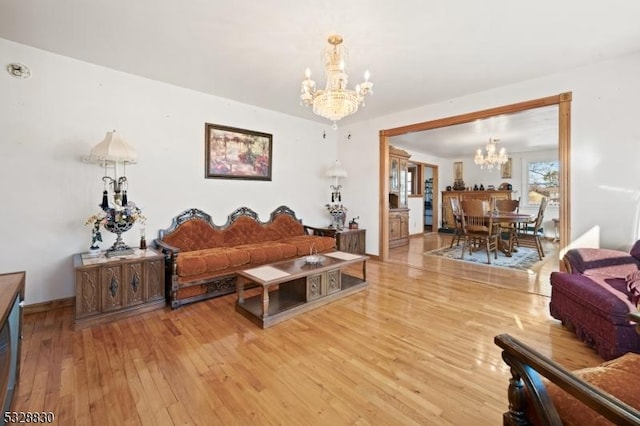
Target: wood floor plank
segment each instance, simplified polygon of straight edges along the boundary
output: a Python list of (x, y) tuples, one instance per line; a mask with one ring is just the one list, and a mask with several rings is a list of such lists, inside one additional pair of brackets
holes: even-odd
[(410, 245), (391, 249), (391, 262), (367, 261), (368, 289), (263, 330), (235, 311), (235, 294), (180, 307), (176, 310), (162, 309), (74, 332), (72, 307), (25, 316), (20, 381), (13, 408), (25, 411), (53, 411), (60, 425), (184, 425), (207, 424), (242, 425), (411, 424), (430, 425), (499, 424), (507, 405), (507, 387), (510, 374), (492, 337), (508, 332), (570, 369), (600, 364), (599, 356), (549, 315), (549, 274), (559, 266), (551, 244), (547, 260), (529, 273), (424, 256), (424, 252), (450, 243), (448, 236), (431, 235), (411, 238)]

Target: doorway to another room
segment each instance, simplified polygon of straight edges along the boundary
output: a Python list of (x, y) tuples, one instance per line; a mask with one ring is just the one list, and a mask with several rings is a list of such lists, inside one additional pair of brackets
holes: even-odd
[(438, 186), (438, 165), (411, 160), (408, 162), (407, 173), (408, 205), (409, 210), (408, 215), (409, 228), (408, 231), (410, 236), (420, 235), (426, 233), (437, 232), (438, 228), (439, 214), (438, 208), (439, 204), (438, 198), (436, 195), (436, 189)]
[(433, 218), (434, 208), (433, 202), (434, 198), (434, 168), (427, 165), (423, 165), (424, 187), (424, 233), (428, 233), (433, 232), (434, 228), (434, 216)]

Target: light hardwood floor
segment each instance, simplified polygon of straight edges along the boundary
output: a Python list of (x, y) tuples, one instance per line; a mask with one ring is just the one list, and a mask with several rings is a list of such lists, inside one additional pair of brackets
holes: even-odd
[(59, 425), (260, 425), (265, 424), (356, 425), (497, 425), (507, 407), (508, 371), (492, 338), (499, 333), (510, 333), (571, 369), (596, 365), (602, 361), (548, 314), (548, 274), (558, 266), (553, 254), (536, 275), (445, 260), (424, 259), (423, 252), (449, 242), (450, 237), (434, 235), (413, 237), (409, 246), (392, 250), (392, 262), (367, 262), (368, 289), (264, 330), (234, 311), (235, 295), (188, 305), (173, 311), (168, 308), (79, 331), (72, 330), (72, 311), (68, 308), (25, 316), (21, 377), (13, 409), (20, 411), (53, 411)]

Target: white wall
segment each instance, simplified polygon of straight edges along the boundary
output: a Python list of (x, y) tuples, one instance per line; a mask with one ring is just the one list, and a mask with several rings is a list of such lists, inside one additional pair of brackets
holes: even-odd
[(573, 241), (597, 225), (601, 231), (601, 246), (613, 248), (628, 248), (638, 237), (638, 226), (640, 214), (640, 185), (637, 178), (638, 162), (640, 158), (640, 129), (637, 125), (637, 100), (640, 96), (640, 52), (585, 67), (458, 98), (356, 124), (349, 127), (352, 137), (348, 144), (338, 141), (339, 156), (347, 167), (357, 161), (362, 172), (351, 179), (351, 184), (368, 189), (354, 194), (356, 204), (368, 214), (361, 224), (367, 228), (367, 248), (370, 253), (379, 254), (379, 208), (378, 184), (379, 154), (379, 131), (406, 125), (568, 92), (573, 92), (571, 140), (571, 236)]
[[(329, 123), (324, 125), (188, 90), (93, 65), (0, 39), (0, 63), (20, 62), (31, 66), (33, 76), (27, 80), (14, 79), (5, 71), (0, 72), (0, 126), (2, 130), (0, 166), (0, 178), (4, 185), (0, 223), (0, 234), (4, 248), (0, 261), (0, 272), (27, 270), (26, 304), (71, 297), (74, 293), (72, 255), (86, 250), (90, 244), (91, 230), (83, 224), (89, 215), (97, 211), (101, 196), (103, 169), (80, 160), (109, 130), (116, 129), (138, 151), (139, 163), (127, 169), (130, 199), (142, 207), (147, 218), (147, 238), (152, 239), (160, 228), (167, 228), (173, 216), (188, 208), (197, 207), (211, 214), (218, 225), (236, 208), (246, 206), (258, 212), (263, 221), (278, 205), (288, 205), (309, 225), (326, 226), (331, 220), (323, 205), (329, 201), (329, 181), (323, 173), (336, 159), (336, 136)], [(226, 125), (273, 134), (273, 161), (272, 182), (204, 179), (204, 122)], [(137, 245), (140, 233), (134, 229), (123, 235), (128, 244)], [(114, 243), (115, 237), (104, 230), (102, 249)], [(353, 189), (348, 178), (344, 183), (344, 196), (348, 200)], [(363, 170), (349, 170), (350, 176)], [(325, 129), (328, 137), (321, 138)]]
[[(640, 210), (640, 190), (635, 173), (640, 155), (640, 129), (636, 124), (636, 99), (640, 97), (640, 53), (549, 76), (341, 127), (336, 133), (328, 126), (95, 66), (0, 39), (1, 63), (20, 62), (30, 65), (34, 75), (28, 80), (18, 80), (0, 71), (0, 127), (3, 131), (0, 176), (4, 185), (0, 230), (5, 249), (0, 259), (0, 272), (27, 270), (27, 304), (73, 296), (72, 254), (87, 250), (91, 232), (83, 225), (87, 216), (96, 210), (102, 188), (100, 168), (79, 161), (109, 130), (116, 129), (138, 149), (140, 163), (129, 168), (131, 198), (145, 209), (148, 236), (169, 225), (171, 218), (188, 207), (198, 207), (210, 213), (221, 224), (232, 209), (245, 205), (257, 211), (263, 219), (278, 205), (289, 204), (306, 223), (326, 226), (330, 221), (324, 208), (329, 192), (324, 172), (337, 156), (350, 174), (344, 183), (343, 200), (349, 209), (348, 218), (360, 216), (360, 226), (367, 229), (367, 252), (379, 254), (379, 131), (404, 125), (572, 91), (572, 240), (599, 226), (602, 247), (627, 248), (637, 239)], [(204, 122), (222, 124), (274, 134), (273, 182), (204, 179)], [(128, 244), (137, 244), (138, 234), (134, 230), (124, 235)], [(441, 176), (452, 176), (444, 164), (440, 169)], [(114, 236), (108, 235), (103, 247), (113, 242)]]

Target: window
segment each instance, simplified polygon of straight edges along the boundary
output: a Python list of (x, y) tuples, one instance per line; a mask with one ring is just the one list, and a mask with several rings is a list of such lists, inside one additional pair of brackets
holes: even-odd
[(546, 160), (528, 160), (527, 165), (526, 186), (527, 192), (526, 200), (528, 205), (534, 206), (539, 205), (542, 197), (547, 197), (549, 206), (559, 206), (559, 160), (544, 159)]

